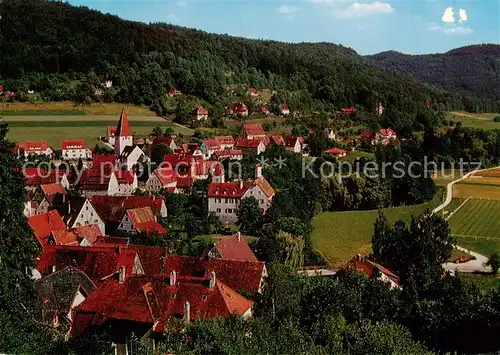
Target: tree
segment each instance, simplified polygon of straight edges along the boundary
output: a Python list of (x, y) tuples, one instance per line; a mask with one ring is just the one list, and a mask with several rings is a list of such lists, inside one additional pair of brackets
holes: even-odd
[(170, 136), (174, 135), (175, 134), (175, 130), (171, 127), (167, 127), (164, 132), (163, 136), (167, 137)]
[(498, 252), (494, 252), (489, 258), (488, 263), (487, 261), (486, 266), (490, 266), (493, 274), (497, 274), (497, 273), (500, 268), (500, 255)]
[(294, 236), (289, 233), (284, 232), (280, 231), (276, 237), (278, 244), (278, 248), (281, 252), (281, 261), (286, 265), (290, 266), (295, 270), (303, 266), (304, 260), (304, 240), (302, 236)]
[(393, 226), (389, 225), (384, 215), (380, 214), (375, 223), (375, 229), (372, 240), (373, 255), (376, 261), (393, 271), (404, 280), (414, 279), (419, 287), (426, 287), (441, 278), (441, 266), (450, 256), (456, 240), (450, 235), (447, 222), (441, 217), (427, 211), (417, 217), (413, 216), (409, 226), (403, 221), (397, 221)]
[(159, 126), (155, 126), (157, 127), (153, 128), (151, 135), (155, 137), (161, 137), (163, 134), (163, 129)]
[(251, 196), (242, 200), (238, 209), (237, 214), (238, 219), (237, 222), (240, 226), (240, 231), (245, 234), (256, 235), (260, 235), (260, 229), (262, 222), (262, 218), (263, 214), (258, 201), (255, 197)]
[(162, 143), (155, 145), (155, 148), (152, 153), (151, 156), (152, 161), (156, 163), (156, 164), (160, 164), (163, 162), (165, 155), (168, 155), (173, 153), (172, 149), (166, 144)]

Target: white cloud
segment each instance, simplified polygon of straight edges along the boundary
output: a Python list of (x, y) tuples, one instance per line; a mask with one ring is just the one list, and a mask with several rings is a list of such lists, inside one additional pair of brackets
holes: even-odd
[(452, 7), (447, 7), (449, 8), (446, 8), (442, 16), (442, 21), (446, 23), (454, 23), (455, 21), (454, 15), (455, 15), (454, 11)]
[(187, 2), (183, 0), (180, 0), (176, 2), (177, 7), (178, 6), (185, 7), (187, 6)]
[(442, 25), (434, 23), (429, 25), (428, 30), (434, 32), (440, 32), (445, 34), (446, 35), (466, 35), (470, 34), (474, 32), (471, 28), (462, 26), (458, 26), (453, 24), (449, 25)]
[(459, 22), (462, 23), (467, 21), (468, 20), (468, 16), (466, 10), (462, 9), (459, 9), (459, 15), (460, 19)]
[(395, 9), (388, 3), (387, 3), (377, 1), (372, 3), (362, 3), (356, 2), (348, 6), (347, 8), (334, 10), (333, 14), (337, 17), (342, 18), (356, 18), (372, 16), (376, 15), (389, 14), (394, 13)]
[(300, 9), (296, 7), (291, 5), (282, 5), (277, 9), (278, 13), (286, 15), (289, 15), (295, 13)]

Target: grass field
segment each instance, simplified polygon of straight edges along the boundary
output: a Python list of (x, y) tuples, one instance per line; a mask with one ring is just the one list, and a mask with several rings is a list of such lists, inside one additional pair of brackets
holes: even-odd
[[(318, 252), (331, 266), (342, 266), (354, 256), (358, 253), (365, 254), (371, 252), (371, 240), (374, 228), (374, 223), (378, 215), (378, 210), (371, 210), (367, 211), (331, 212), (325, 212), (318, 215), (314, 218), (313, 223), (312, 243), (314, 250)], [(433, 201), (420, 205), (382, 209), (390, 223), (400, 220), (410, 221), (412, 215), (418, 215), (428, 209), (431, 209), (440, 204), (440, 197), (441, 193), (438, 193)]]
[(493, 120), (495, 116), (500, 116), (498, 113), (493, 113), (475, 114), (463, 112), (451, 112), (446, 115), (447, 120), (455, 121), (461, 122), (463, 126), (468, 127), (481, 129), (486, 130), (500, 129), (500, 122), (494, 122)]
[(71, 116), (78, 115), (119, 115), (122, 109), (124, 107), (129, 115), (140, 116), (155, 116), (154, 112), (150, 111), (148, 107), (116, 103), (94, 103), (90, 105), (79, 105), (67, 101), (65, 102), (44, 102), (32, 104), (20, 102), (6, 103), (0, 103), (0, 116), (22, 116), (71, 115)]
[[(9, 122), (9, 129), (8, 138), (13, 141), (22, 143), (29, 140), (42, 140), (46, 141), (56, 149), (61, 148), (61, 141), (65, 139), (86, 139), (88, 148), (94, 146), (98, 141), (100, 136), (106, 137), (107, 127), (116, 125), (119, 117), (119, 111), (118, 114), (113, 116), (107, 115), (97, 115), (93, 116), (89, 115), (77, 116), (8, 116), (3, 118), (1, 122)], [(190, 130), (179, 127), (160, 117), (154, 116), (140, 116), (128, 115), (134, 135), (139, 137), (149, 135), (154, 127), (159, 126), (164, 129), (168, 127), (173, 128), (175, 132), (189, 135), (193, 134)]]
[(459, 198), (464, 199), (470, 197), (478, 199), (500, 200), (500, 178), (469, 178), (453, 186), (453, 198)]
[(494, 200), (477, 200), (471, 199), (463, 205), (461, 209), (456, 212), (448, 221), (451, 231), (457, 237), (457, 243), (461, 246), (488, 256), (495, 251), (500, 251), (500, 201)]
[(481, 289), (485, 290), (485, 291), (493, 289), (497, 289), (500, 285), (500, 279), (498, 275), (484, 274), (464, 273), (460, 273), (460, 278), (467, 281), (474, 282)]

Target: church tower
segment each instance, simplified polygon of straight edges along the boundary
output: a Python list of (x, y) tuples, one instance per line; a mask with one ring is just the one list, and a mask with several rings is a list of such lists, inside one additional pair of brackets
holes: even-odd
[(132, 133), (125, 109), (122, 110), (118, 123), (115, 136), (115, 155), (120, 156), (126, 146), (133, 146), (133, 137)]

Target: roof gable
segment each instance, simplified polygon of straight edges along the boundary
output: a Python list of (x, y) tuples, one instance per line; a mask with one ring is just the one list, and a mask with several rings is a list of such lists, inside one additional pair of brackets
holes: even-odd
[(115, 136), (132, 136), (132, 133), (127, 115), (125, 109), (122, 109), (120, 117), (118, 123), (116, 132)]
[(217, 243), (215, 243), (214, 247), (217, 251), (221, 259), (229, 260), (252, 261), (256, 262), (258, 260), (253, 252), (248, 245), (245, 239), (239, 235), (236, 234), (232, 236), (224, 239)]

